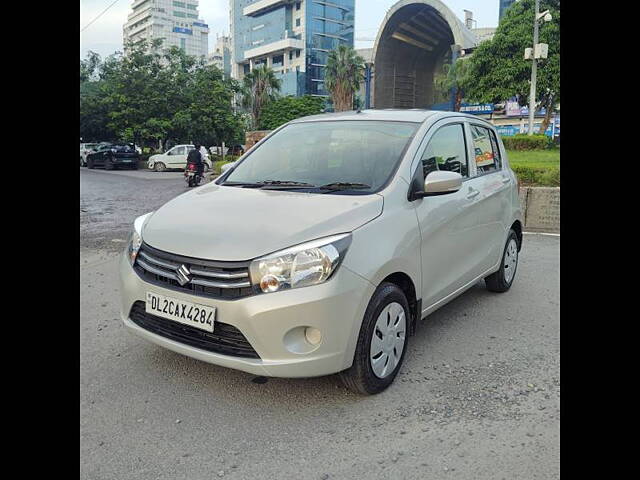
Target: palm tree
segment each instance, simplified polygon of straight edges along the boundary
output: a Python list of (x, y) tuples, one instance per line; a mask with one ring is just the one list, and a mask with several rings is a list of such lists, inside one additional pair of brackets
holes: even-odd
[(351, 47), (344, 45), (339, 45), (337, 49), (333, 50), (329, 53), (326, 67), (324, 83), (327, 90), (331, 95), (335, 111), (344, 111), (353, 109), (353, 101), (354, 93), (360, 89), (360, 82), (363, 78), (365, 69), (364, 60), (361, 56), (357, 55), (355, 50)]
[(280, 89), (281, 81), (275, 75), (274, 71), (266, 66), (260, 66), (255, 68), (249, 73), (244, 76), (243, 83), (243, 106), (251, 111), (254, 128), (259, 128), (262, 110), (267, 103), (276, 98)]

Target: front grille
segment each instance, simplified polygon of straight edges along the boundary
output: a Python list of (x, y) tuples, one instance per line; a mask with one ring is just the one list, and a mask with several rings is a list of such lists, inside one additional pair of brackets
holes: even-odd
[(251, 345), (240, 331), (235, 326), (219, 322), (214, 322), (214, 332), (210, 333), (193, 327), (147, 313), (145, 307), (145, 303), (141, 301), (136, 301), (131, 309), (130, 318), (135, 324), (157, 335), (194, 347), (211, 352), (234, 356), (250, 358), (260, 358)]
[[(172, 254), (158, 250), (143, 243), (139, 251), (133, 268), (143, 280), (162, 287), (203, 297), (230, 300), (246, 297), (258, 293), (250, 284), (248, 267), (250, 262), (224, 262), (198, 259)], [(178, 281), (187, 279), (179, 273), (183, 265), (188, 272), (188, 282), (183, 285)]]

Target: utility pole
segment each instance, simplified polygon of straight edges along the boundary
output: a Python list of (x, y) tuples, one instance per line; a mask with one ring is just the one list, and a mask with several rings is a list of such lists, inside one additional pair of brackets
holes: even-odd
[[(532, 61), (531, 83), (530, 87), (529, 116), (528, 135), (533, 135), (534, 131), (534, 116), (536, 105), (536, 91), (537, 69), (537, 60), (535, 54), (534, 55)], [(538, 19), (539, 13), (539, 0), (535, 0), (534, 30), (533, 38), (534, 52), (538, 43), (539, 31)]]

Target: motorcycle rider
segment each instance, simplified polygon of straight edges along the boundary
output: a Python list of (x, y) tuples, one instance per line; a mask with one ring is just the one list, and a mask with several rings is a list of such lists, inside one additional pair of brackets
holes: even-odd
[(204, 165), (202, 157), (200, 151), (200, 144), (196, 143), (195, 145), (195, 149), (189, 151), (187, 158), (187, 169), (190, 164), (194, 164), (196, 167), (196, 175), (202, 178), (204, 169)]

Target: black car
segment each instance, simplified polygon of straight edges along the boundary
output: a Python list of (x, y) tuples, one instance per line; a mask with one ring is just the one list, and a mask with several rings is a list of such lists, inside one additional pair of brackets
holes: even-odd
[(87, 161), (87, 167), (90, 169), (101, 166), (108, 170), (112, 170), (117, 168), (124, 167), (131, 169), (138, 169), (138, 164), (140, 156), (132, 144), (102, 144), (94, 151), (86, 155)]

